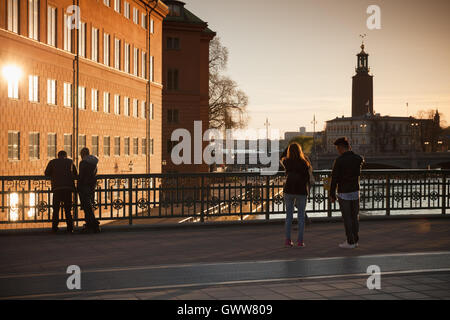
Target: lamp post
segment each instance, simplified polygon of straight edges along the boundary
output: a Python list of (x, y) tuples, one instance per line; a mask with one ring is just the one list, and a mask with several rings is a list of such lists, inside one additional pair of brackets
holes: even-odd
[(363, 149), (365, 150), (366, 135), (365, 136), (367, 124), (366, 123), (362, 123), (361, 125), (360, 123), (360, 127), (363, 131), (363, 135), (364, 147)]

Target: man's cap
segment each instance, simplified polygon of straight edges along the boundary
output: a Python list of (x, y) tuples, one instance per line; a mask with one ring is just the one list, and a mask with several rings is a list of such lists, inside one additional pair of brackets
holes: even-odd
[(338, 138), (334, 143), (334, 145), (339, 146), (343, 146), (348, 147), (350, 145), (347, 138), (345, 137), (341, 137), (343, 138)]

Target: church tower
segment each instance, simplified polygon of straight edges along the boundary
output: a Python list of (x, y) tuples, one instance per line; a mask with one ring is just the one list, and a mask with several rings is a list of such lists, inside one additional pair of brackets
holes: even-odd
[(361, 46), (361, 52), (357, 54), (357, 60), (356, 75), (353, 76), (352, 81), (352, 117), (362, 116), (367, 114), (374, 115), (373, 104), (373, 76), (369, 74), (370, 69), (368, 65), (368, 54), (364, 50), (364, 41)]

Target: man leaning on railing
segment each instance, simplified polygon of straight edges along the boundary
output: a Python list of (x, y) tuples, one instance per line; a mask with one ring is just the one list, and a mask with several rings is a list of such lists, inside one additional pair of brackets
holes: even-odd
[(52, 227), (52, 231), (56, 233), (58, 231), (59, 217), (59, 213), (61, 202), (64, 202), (64, 210), (66, 218), (67, 228), (67, 232), (71, 234), (73, 233), (73, 222), (71, 213), (72, 203), (72, 194), (75, 190), (75, 181), (77, 174), (76, 168), (72, 160), (67, 158), (67, 153), (64, 151), (58, 151), (58, 159), (54, 159), (49, 162), (45, 170), (45, 176), (50, 177), (53, 196), (53, 208)]

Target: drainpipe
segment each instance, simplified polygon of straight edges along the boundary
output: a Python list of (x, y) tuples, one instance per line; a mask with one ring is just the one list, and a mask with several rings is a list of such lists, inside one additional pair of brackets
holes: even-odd
[(147, 108), (146, 113), (146, 173), (150, 175), (150, 119), (151, 89), (150, 64), (150, 58), (151, 54), (150, 49), (150, 30), (151, 14), (158, 5), (160, 0), (152, 0), (156, 4), (152, 7), (144, 0), (139, 1), (145, 6), (147, 14), (147, 35), (146, 39), (147, 45), (146, 70), (148, 74), (147, 79), (147, 95), (146, 104)]

